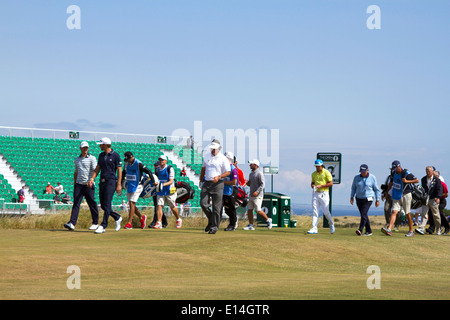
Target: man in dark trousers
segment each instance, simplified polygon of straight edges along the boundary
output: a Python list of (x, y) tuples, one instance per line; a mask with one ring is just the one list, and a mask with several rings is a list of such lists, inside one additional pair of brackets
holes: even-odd
[(354, 198), (356, 198), (356, 203), (361, 216), (360, 224), (356, 232), (358, 236), (362, 235), (364, 227), (366, 231), (364, 234), (366, 236), (372, 236), (372, 231), (368, 214), (369, 208), (375, 200), (375, 206), (378, 207), (380, 203), (381, 194), (380, 190), (377, 185), (377, 181), (374, 175), (369, 173), (369, 167), (365, 164), (360, 165), (360, 174), (355, 176), (352, 183), (351, 192), (350, 203), (352, 206), (354, 202)]
[(98, 213), (98, 206), (95, 200), (95, 186), (93, 183), (91, 187), (88, 186), (89, 179), (92, 175), (97, 165), (97, 161), (96, 158), (88, 153), (89, 149), (89, 144), (84, 140), (80, 145), (81, 154), (74, 161), (75, 165), (74, 180), (73, 203), (70, 221), (63, 226), (70, 230), (74, 230), (77, 222), (81, 202), (83, 198), (85, 198), (90, 210), (92, 219), (92, 224), (89, 230), (96, 230), (98, 227), (99, 214)]
[(200, 202), (202, 209), (208, 219), (208, 224), (204, 231), (210, 234), (215, 234), (219, 228), (222, 208), (224, 182), (224, 178), (230, 175), (231, 171), (230, 161), (220, 152), (221, 146), (217, 140), (214, 140), (208, 147), (210, 149), (210, 153), (205, 154), (200, 176), (201, 189)]
[(121, 182), (122, 178), (122, 164), (120, 156), (111, 147), (111, 140), (105, 136), (96, 144), (99, 144), (100, 148), (103, 152), (99, 154), (98, 163), (88, 183), (89, 188), (93, 185), (95, 179), (101, 170), (99, 189), (99, 197), (102, 208), (104, 212), (103, 220), (100, 226), (96, 229), (95, 233), (99, 234), (104, 233), (107, 227), (110, 214), (115, 221), (116, 225), (115, 231), (119, 231), (121, 227), (120, 222), (121, 224), (122, 219), (120, 215), (112, 210), (112, 201), (115, 191), (120, 196), (122, 192)]
[(229, 218), (229, 224), (225, 230), (226, 231), (234, 231), (237, 226), (237, 217), (235, 203), (233, 195), (234, 187), (238, 185), (238, 173), (237, 169), (233, 164), (235, 157), (232, 152), (227, 152), (225, 155), (228, 160), (230, 161), (231, 171), (230, 175), (224, 178), (223, 201), (223, 205), (225, 212)]

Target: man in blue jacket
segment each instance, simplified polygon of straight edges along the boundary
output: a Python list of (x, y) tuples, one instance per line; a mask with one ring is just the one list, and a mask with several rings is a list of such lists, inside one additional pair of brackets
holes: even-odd
[(356, 231), (356, 233), (359, 237), (361, 235), (364, 227), (366, 231), (364, 234), (366, 237), (372, 235), (372, 231), (370, 225), (370, 221), (368, 216), (368, 212), (370, 207), (375, 199), (375, 206), (378, 207), (380, 203), (381, 192), (377, 185), (377, 181), (375, 176), (373, 174), (369, 174), (369, 167), (365, 164), (360, 165), (360, 174), (355, 176), (352, 185), (350, 202), (352, 206), (354, 202), (354, 198), (356, 195), (356, 203), (361, 215), (360, 227)]

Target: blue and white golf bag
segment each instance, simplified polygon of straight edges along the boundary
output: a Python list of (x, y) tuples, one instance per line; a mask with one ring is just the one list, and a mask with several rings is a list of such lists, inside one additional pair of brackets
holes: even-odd
[(159, 184), (159, 179), (154, 173), (153, 176), (155, 183), (152, 182), (152, 181), (148, 175), (146, 175), (142, 178), (143, 190), (140, 195), (141, 198), (146, 198), (155, 196), (158, 191), (157, 188)]

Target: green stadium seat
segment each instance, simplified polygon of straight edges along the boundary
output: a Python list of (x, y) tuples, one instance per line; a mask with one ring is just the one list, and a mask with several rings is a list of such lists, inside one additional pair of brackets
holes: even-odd
[[(64, 186), (64, 190), (72, 196), (73, 188), (73, 182), (74, 158), (80, 154), (78, 147), (81, 140), (63, 139), (0, 136), (0, 151), (38, 198), (52, 200), (54, 195), (42, 194), (47, 182), (51, 182), (55, 187), (59, 181)], [(202, 155), (190, 149), (185, 149), (181, 146), (168, 144), (118, 142), (113, 144), (113, 148), (123, 159), (123, 153), (130, 150), (149, 167), (153, 169), (153, 164), (164, 151), (172, 150), (185, 160), (191, 159), (187, 166), (192, 168), (196, 174), (200, 174), (202, 159)], [(15, 191), (5, 179), (0, 181), (0, 197), (8, 202), (17, 195)], [(176, 165), (172, 164), (175, 169), (176, 179), (193, 183), (186, 177), (181, 177), (180, 170)], [(127, 200), (125, 191), (121, 197), (114, 195), (114, 203), (121, 204), (123, 200)], [(194, 208), (199, 206), (199, 200), (197, 196), (192, 200)], [(101, 149), (93, 147), (91, 153), (97, 156)], [(145, 201), (139, 200), (144, 204), (153, 205), (151, 198)], [(90, 146), (95, 146), (96, 141), (88, 140)], [(45, 158), (39, 153), (45, 152)], [(194, 164), (193, 158), (198, 164)], [(98, 202), (98, 190), (96, 196)], [(98, 177), (96, 183), (98, 184)]]

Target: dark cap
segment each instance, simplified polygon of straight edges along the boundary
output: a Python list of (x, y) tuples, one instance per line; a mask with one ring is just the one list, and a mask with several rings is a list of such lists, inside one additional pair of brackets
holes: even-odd
[(124, 156), (125, 156), (124, 160), (127, 161), (133, 157), (133, 156), (132, 152), (128, 151), (129, 152), (125, 152)]
[(362, 173), (368, 172), (366, 171), (369, 169), (367, 165), (366, 164), (362, 164), (360, 167), (360, 170), (358, 170)]
[(397, 167), (401, 166), (400, 162), (397, 160), (396, 160), (392, 162), (392, 166), (391, 169), (392, 171), (396, 169)]

